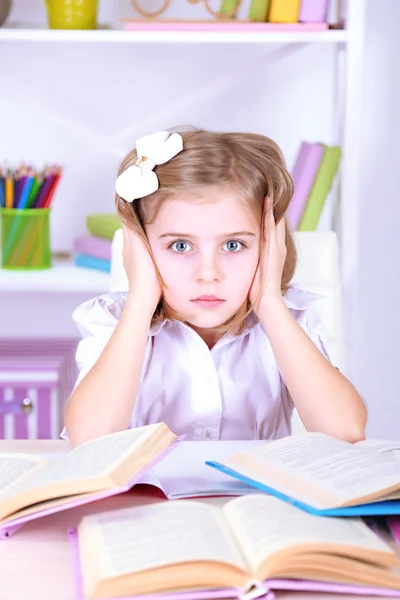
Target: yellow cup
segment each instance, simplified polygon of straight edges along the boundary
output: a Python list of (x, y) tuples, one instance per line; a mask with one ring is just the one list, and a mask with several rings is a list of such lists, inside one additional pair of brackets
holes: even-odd
[(48, 16), (49, 28), (54, 29), (97, 29), (97, 20), (98, 0), (45, 0)]

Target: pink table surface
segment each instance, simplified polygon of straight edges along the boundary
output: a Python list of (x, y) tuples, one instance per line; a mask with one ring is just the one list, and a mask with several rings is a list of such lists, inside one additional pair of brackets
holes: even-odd
[[(133, 491), (63, 512), (57, 513), (26, 524), (9, 539), (0, 541), (0, 600), (74, 600), (71, 551), (67, 532), (70, 527), (76, 527), (83, 516), (87, 514), (153, 502), (165, 501), (161, 495), (156, 492), (152, 493), (144, 486), (137, 486)], [(0, 452), (23, 452), (44, 453), (64, 451), (68, 448), (68, 444), (60, 440), (42, 440), (38, 441), (28, 440), (14, 441), (0, 440)], [(281, 592), (276, 594), (277, 600), (354, 600), (356, 596), (319, 593)], [(376, 596), (372, 597), (362, 596), (364, 600), (377, 600)]]

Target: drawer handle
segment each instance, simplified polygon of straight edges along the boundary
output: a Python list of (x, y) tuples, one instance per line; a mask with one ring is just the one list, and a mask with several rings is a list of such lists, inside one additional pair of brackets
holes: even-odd
[(33, 405), (32, 401), (28, 398), (26, 398), (21, 402), (20, 407), (23, 413), (31, 413), (33, 409)]

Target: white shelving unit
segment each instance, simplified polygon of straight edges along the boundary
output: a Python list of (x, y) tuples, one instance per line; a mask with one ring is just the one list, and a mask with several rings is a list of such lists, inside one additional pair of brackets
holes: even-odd
[[(362, 100), (361, 81), (366, 0), (350, 0), (348, 4), (345, 30), (309, 31), (242, 32), (212, 31), (125, 31), (121, 29), (101, 28), (95, 31), (50, 30), (45, 28), (19, 25), (0, 28), (0, 45), (13, 51), (20, 46), (45, 44), (48, 49), (54, 48), (61, 42), (65, 45), (71, 44), (71, 51), (79, 45), (96, 44), (99, 49), (106, 47), (111, 49), (122, 45), (131, 47), (138, 46), (145, 62), (148, 48), (152, 45), (159, 47), (165, 43), (170, 48), (179, 45), (180, 50), (191, 52), (194, 45), (200, 45), (204, 48), (211, 44), (217, 44), (219, 48), (225, 45), (241, 45), (244, 52), (247, 46), (262, 45), (274, 48), (274, 58), (280, 53), (285, 56), (309, 45), (334, 47), (335, 57), (335, 110), (332, 116), (335, 132), (335, 143), (342, 145), (343, 155), (341, 168), (340, 197), (335, 223), (339, 236), (344, 303), (344, 320), (348, 349), (351, 355), (355, 336), (353, 315), (355, 314), (357, 298), (358, 244), (358, 217), (360, 201), (359, 179), (360, 175), (360, 108)], [(73, 290), (95, 292), (99, 286), (107, 285), (107, 275), (100, 273), (83, 271), (72, 266), (56, 264), (53, 270), (36, 274), (0, 271), (0, 290), (4, 292), (53, 291), (65, 292)], [(260, 72), (260, 86), (265, 78)], [(168, 114), (163, 107), (167, 119)]]
[(48, 42), (55, 43), (59, 42), (82, 43), (165, 43), (195, 44), (202, 43), (207, 44), (214, 43), (227, 44), (225, 43), (265, 44), (318, 43), (341, 43), (346, 41), (347, 35), (347, 30), (307, 31), (186, 31), (181, 30), (175, 31), (128, 31), (120, 29), (102, 28), (95, 30), (53, 30), (41, 28), (35, 28), (16, 24), (12, 26), (0, 28), (0, 41), (33, 42)]
[(109, 289), (110, 279), (110, 275), (107, 273), (86, 268), (75, 266), (71, 259), (54, 259), (52, 268), (35, 271), (18, 271), (2, 269), (0, 276), (0, 293), (5, 291), (10, 292), (61, 293), (87, 293), (88, 297), (104, 293)]

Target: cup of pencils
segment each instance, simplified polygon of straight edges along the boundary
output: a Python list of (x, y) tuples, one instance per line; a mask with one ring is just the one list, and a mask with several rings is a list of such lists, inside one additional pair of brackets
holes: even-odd
[(50, 231), (49, 220), (52, 201), (60, 180), (62, 172), (61, 166), (50, 166), (40, 171), (22, 166), (14, 170), (10, 169), (4, 170), (0, 169), (0, 205), (1, 227), (1, 260), (2, 268), (14, 270), (33, 270), (50, 268), (52, 264), (50, 241)]

